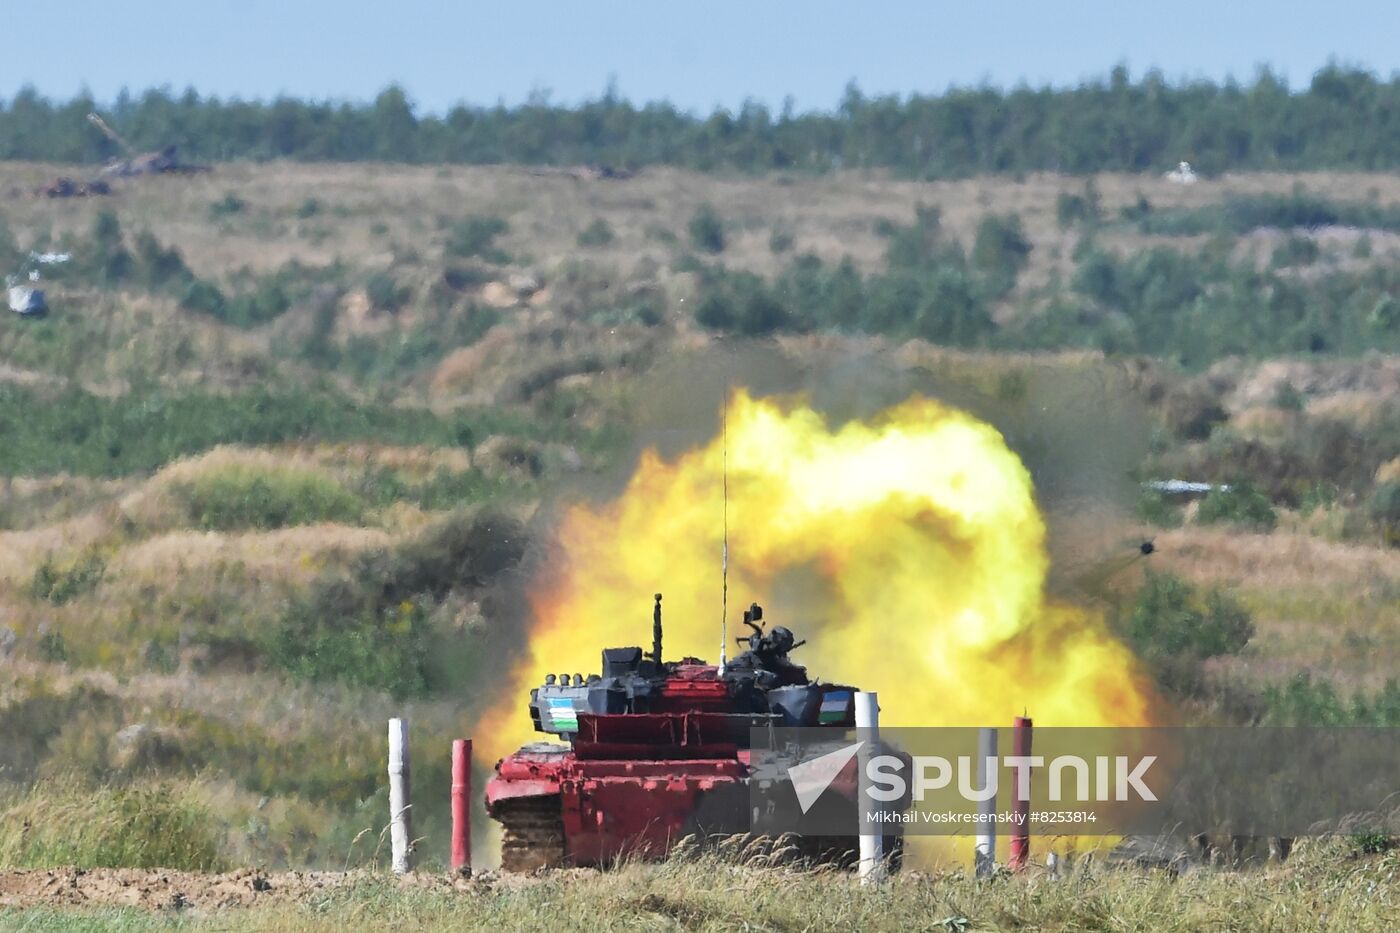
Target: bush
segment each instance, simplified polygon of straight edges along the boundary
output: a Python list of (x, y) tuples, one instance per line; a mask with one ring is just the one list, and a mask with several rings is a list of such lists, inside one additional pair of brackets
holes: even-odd
[(697, 322), (710, 329), (737, 333), (747, 336), (769, 335), (783, 328), (789, 322), (789, 312), (770, 288), (757, 276), (746, 272), (725, 275), (721, 280), (707, 287), (696, 313)]
[(406, 303), (410, 295), (410, 289), (400, 285), (391, 273), (381, 271), (372, 274), (367, 280), (366, 291), (370, 304), (377, 311), (396, 312)]
[(1393, 547), (1400, 547), (1400, 482), (1391, 481), (1378, 484), (1368, 503), (1368, 513), (1379, 529), (1384, 543)]
[(1243, 649), (1253, 635), (1254, 629), (1247, 611), (1222, 591), (1213, 588), (1202, 598), (1190, 584), (1172, 573), (1150, 572), (1138, 594), (1125, 631), (1129, 641), (1143, 658), (1183, 657), (1199, 660), (1236, 653)]
[(1383, 688), (1371, 696), (1359, 691), (1352, 696), (1350, 703), (1344, 702), (1331, 683), (1325, 680), (1314, 680), (1308, 672), (1296, 674), (1284, 687), (1270, 686), (1263, 691), (1264, 724), (1294, 726), (1320, 726), (1327, 725), (1400, 727), (1400, 681), (1389, 679)]
[(229, 192), (221, 199), (211, 204), (209, 211), (211, 220), (218, 220), (241, 213), (246, 209), (248, 203), (233, 193)]
[(1151, 525), (1162, 528), (1178, 528), (1182, 522), (1182, 510), (1173, 504), (1166, 495), (1159, 491), (1148, 488), (1142, 490), (1137, 501), (1135, 510), (1139, 519)]
[(296, 678), (316, 682), (332, 682), (383, 690), (397, 697), (421, 696), (427, 692), (429, 664), (433, 651), (425, 606), (411, 599), (376, 612), (363, 611), (350, 615), (329, 615), (310, 600), (299, 600), (286, 612), (267, 649), (272, 661)]
[(506, 220), (493, 216), (470, 216), (459, 221), (451, 227), (445, 247), (446, 255), (459, 258), (476, 257), (495, 264), (509, 263), (510, 256), (494, 244), (496, 238), (509, 230)]
[(235, 295), (224, 302), (221, 317), (228, 324), (243, 328), (250, 328), (275, 320), (291, 307), (291, 300), (285, 288), (275, 277), (261, 279), (253, 291)]
[(989, 215), (983, 218), (977, 230), (971, 257), (972, 264), (992, 281), (994, 291), (1001, 293), (1012, 289), (1020, 272), (1028, 262), (1032, 246), (1024, 234), (1020, 217), (1013, 213), (1005, 215)]
[(180, 300), (181, 307), (187, 310), (210, 315), (222, 319), (225, 314), (225, 297), (218, 287), (204, 280), (195, 279), (187, 285)]
[(1144, 584), (1138, 591), (1130, 615), (1121, 625), (1124, 636), (1137, 654), (1151, 667), (1162, 686), (1178, 694), (1189, 695), (1199, 692), (1202, 685), (1202, 662), (1213, 657), (1239, 653), (1252, 637), (1255, 629), (1247, 611), (1222, 591), (1211, 589), (1202, 598), (1189, 583), (1172, 574), (1149, 571)]
[(31, 580), (29, 593), (31, 598), (48, 601), (56, 605), (60, 605), (93, 591), (101, 581), (106, 571), (106, 563), (99, 553), (89, 552), (71, 564), (65, 565), (56, 564), (51, 555), (40, 564)]
[(1320, 257), (1320, 248), (1314, 239), (1304, 236), (1290, 236), (1274, 249), (1271, 258), (1271, 265), (1276, 268), (1310, 265)]
[(794, 237), (790, 232), (775, 230), (770, 234), (769, 243), (769, 248), (772, 253), (776, 255), (790, 251), (794, 244)]
[(304, 200), (298, 207), (295, 213), (297, 218), (302, 219), (309, 219), (319, 214), (322, 210), (322, 206), (320, 201), (313, 196)]
[(1284, 411), (1302, 412), (1306, 407), (1306, 397), (1300, 392), (1288, 381), (1283, 381), (1276, 388), (1273, 400), (1273, 406)]
[(1068, 229), (1082, 223), (1094, 224), (1098, 222), (1100, 217), (1100, 199), (1096, 188), (1091, 179), (1086, 185), (1083, 195), (1061, 192), (1056, 198), (1056, 222), (1061, 229)]
[(578, 246), (585, 248), (594, 248), (607, 246), (615, 241), (615, 235), (613, 230), (606, 220), (602, 218), (596, 218), (582, 231), (577, 236), (576, 241)]
[(181, 255), (177, 249), (163, 247), (150, 231), (143, 231), (136, 240), (135, 264), (138, 273), (148, 287), (159, 288), (169, 285), (192, 281), (194, 277), (185, 264)]
[(202, 529), (223, 531), (253, 529), (263, 530), (323, 522), (356, 523), (363, 517), (363, 502), (329, 478), (313, 472), (291, 468), (264, 469), (235, 465), (208, 470), (177, 488), (177, 493), (184, 502), (191, 521)]
[(725, 236), (723, 222), (713, 207), (707, 204), (700, 207), (691, 218), (688, 225), (688, 231), (692, 247), (698, 251), (713, 254), (721, 253), (725, 247)]
[(1269, 498), (1245, 479), (1213, 489), (1201, 502), (1196, 514), (1197, 521), (1203, 524), (1231, 523), (1262, 531), (1272, 530), (1277, 524), (1277, 516)]

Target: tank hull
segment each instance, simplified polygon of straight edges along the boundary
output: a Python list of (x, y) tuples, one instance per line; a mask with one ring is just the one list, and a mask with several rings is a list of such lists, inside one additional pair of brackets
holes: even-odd
[[(551, 867), (605, 867), (622, 858), (661, 859), (687, 836), (701, 842), (715, 836), (747, 834), (777, 837), (800, 820), (791, 790), (762, 779), (757, 790), (748, 749), (733, 748), (712, 757), (618, 758), (581, 756), (566, 744), (541, 743), (526, 747), (500, 761), (485, 791), (487, 811), (503, 828), (502, 867), (511, 872)], [(828, 863), (853, 863), (858, 845), (854, 832), (848, 836), (793, 837), (795, 855)], [(832, 783), (822, 806), (849, 811), (849, 825), (855, 826), (856, 775), (854, 759)], [(896, 836), (886, 836), (886, 851), (897, 857), (902, 840)]]

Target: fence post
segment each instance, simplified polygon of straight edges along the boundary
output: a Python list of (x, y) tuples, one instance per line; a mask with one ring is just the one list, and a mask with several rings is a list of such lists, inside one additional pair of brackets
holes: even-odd
[(389, 745), (388, 770), (390, 789), (390, 828), (392, 852), (392, 869), (397, 874), (407, 873), (412, 868), (411, 835), (410, 760), (408, 744), (408, 722), (404, 718), (389, 719), (388, 738)]
[[(989, 799), (979, 802), (978, 813), (982, 821), (978, 826), (975, 845), (974, 865), (975, 877), (982, 878), (990, 876), (995, 869), (996, 853), (996, 831), (997, 795), (993, 794)], [(984, 789), (988, 786), (988, 781), (995, 781), (998, 777), (997, 760), (997, 728), (983, 727), (979, 732), (978, 762), (977, 766), (978, 786)]]
[(859, 826), (859, 854), (858, 873), (861, 884), (880, 882), (885, 876), (885, 866), (883, 860), (883, 825), (866, 820), (874, 801), (870, 795), (869, 762), (877, 754), (879, 738), (878, 727), (878, 698), (876, 693), (863, 691), (855, 693), (855, 721), (862, 744), (858, 752), (857, 799)]
[[(1013, 811), (1016, 817), (1012, 831), (1009, 848), (1008, 865), (1013, 872), (1023, 871), (1029, 858), (1029, 827), (1030, 805), (1029, 800), (1022, 800), (1018, 788), (1013, 793)], [(1031, 755), (1032, 720), (1028, 717), (1016, 717), (1014, 721), (1013, 744), (1013, 755), (1025, 758)]]
[(453, 872), (471, 873), (471, 846), (470, 815), (472, 743), (470, 739), (459, 739), (452, 742), (452, 773), (451, 796), (452, 827), (451, 868)]

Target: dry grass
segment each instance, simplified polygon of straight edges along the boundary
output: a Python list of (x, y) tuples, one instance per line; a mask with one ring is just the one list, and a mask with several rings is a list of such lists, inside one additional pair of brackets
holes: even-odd
[[(946, 230), (969, 246), (978, 222), (987, 212), (1019, 212), (1036, 249), (1025, 285), (1043, 284), (1053, 269), (1069, 270), (1074, 236), (1061, 231), (1054, 220), (1057, 195), (1083, 191), (1082, 178), (1054, 175), (933, 182), (899, 181), (881, 173), (851, 171), (819, 176), (714, 176), (667, 168), (648, 169), (626, 180), (586, 181), (509, 166), (443, 167), (232, 163), (200, 176), (123, 182), (114, 198), (59, 202), (19, 197), (6, 206), (14, 229), (85, 230), (98, 209), (112, 206), (128, 227), (152, 229), (163, 241), (178, 243), (196, 273), (217, 277), (235, 264), (271, 270), (291, 257), (316, 266), (342, 259), (357, 267), (382, 268), (407, 255), (436, 256), (450, 221), (473, 214), (500, 215), (512, 225), (500, 244), (523, 265), (549, 275), (562, 261), (579, 256), (626, 270), (665, 268), (674, 249), (657, 235), (660, 230), (686, 241), (685, 226), (700, 205), (712, 204), (728, 224), (727, 263), (765, 274), (776, 272), (787, 259), (770, 252), (767, 239), (774, 229), (793, 235), (795, 252), (809, 251), (833, 261), (849, 255), (864, 269), (879, 266), (885, 243), (873, 230), (876, 220), (908, 221), (917, 202), (941, 206)], [(1393, 176), (1352, 173), (1259, 173), (1206, 179), (1193, 186), (1173, 185), (1154, 175), (1099, 175), (1094, 180), (1108, 216), (1144, 196), (1161, 208), (1202, 206), (1234, 194), (1288, 194), (1298, 182), (1322, 197), (1400, 203), (1400, 181)], [(0, 164), (0, 190), (28, 187), (66, 167)], [(595, 217), (605, 219), (617, 235), (605, 248), (580, 249), (574, 239)], [(250, 205), (241, 213), (211, 224), (208, 206), (231, 191)], [(322, 205), (318, 215), (296, 218), (297, 207), (312, 197)], [(1151, 239), (1119, 233), (1108, 242), (1128, 248)]]
[[(61, 905), (73, 902), (28, 894), (43, 884), (44, 877), (14, 876), (0, 882), (14, 891), (10, 903), (50, 905), (28, 918), (27, 928), (49, 929), (86, 918), (119, 929), (165, 928), (176, 889), (185, 896), (181, 927), (300, 931), (388, 927), (418, 929), (790, 930), (971, 931), (998, 930), (1203, 930), (1263, 931), (1307, 929), (1390, 930), (1400, 921), (1395, 855), (1355, 858), (1346, 842), (1325, 842), (1299, 853), (1297, 867), (1243, 873), (1198, 871), (1180, 877), (1137, 869), (1081, 866), (1059, 881), (1033, 869), (1024, 876), (976, 881), (959, 872), (901, 875), (885, 886), (862, 887), (847, 875), (742, 866), (720, 859), (676, 860), (660, 865), (635, 865), (604, 873), (581, 871), (554, 872), (527, 879), (453, 879), (423, 874), (398, 880), (370, 874), (270, 877), (262, 895), (251, 893), (249, 877), (172, 875), (169, 879), (103, 874), (71, 883), (93, 893), (87, 909)], [(134, 903), (143, 909), (118, 910), (112, 906)]]

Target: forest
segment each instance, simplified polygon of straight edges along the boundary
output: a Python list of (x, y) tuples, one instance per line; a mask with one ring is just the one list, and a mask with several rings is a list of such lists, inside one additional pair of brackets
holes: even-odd
[(1205, 174), (1244, 170), (1392, 169), (1400, 165), (1400, 78), (1332, 64), (1318, 71), (1302, 89), (1263, 67), (1250, 82), (1170, 81), (1154, 70), (1134, 79), (1125, 66), (1075, 87), (955, 87), (937, 95), (867, 96), (852, 82), (834, 109), (797, 112), (790, 100), (776, 113), (760, 101), (698, 115), (665, 102), (632, 104), (611, 86), (598, 98), (573, 106), (554, 105), (543, 91), (518, 106), (459, 104), (444, 114), (420, 114), (402, 87), (390, 85), (371, 102), (224, 99), (166, 88), (122, 93), (114, 101), (96, 101), (86, 92), (69, 101), (50, 101), (28, 86), (0, 105), (0, 159), (92, 163), (118, 155), (118, 147), (85, 119), (97, 109), (138, 149), (177, 145), (188, 158), (477, 164), (602, 165), (624, 170), (663, 164), (701, 171), (760, 172), (881, 168), (907, 178), (934, 179), (1044, 171), (1077, 174), (1163, 170), (1185, 159)]

